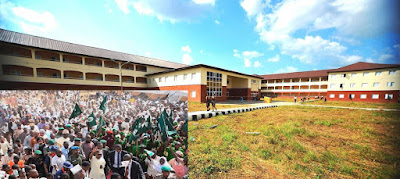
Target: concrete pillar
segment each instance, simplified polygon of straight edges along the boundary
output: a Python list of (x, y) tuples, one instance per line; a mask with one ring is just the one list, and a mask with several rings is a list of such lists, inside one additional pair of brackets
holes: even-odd
[[(82, 65), (85, 65), (85, 57), (82, 57)], [(85, 76), (85, 75), (84, 74), (84, 76)]]
[(61, 79), (64, 79), (64, 71), (62, 70), (60, 70)]
[(86, 73), (84, 72), (82, 72), (83, 76), (83, 80), (86, 80)]
[(37, 70), (34, 66), (33, 71), (33, 77), (37, 77)]
[(60, 57), (59, 58), (61, 63), (63, 63), (63, 54), (59, 54)]
[[(100, 60), (102, 61), (102, 67), (104, 67), (104, 60)], [(103, 75), (104, 75), (104, 74), (103, 73)], [(104, 78), (103, 79), (104, 81)]]

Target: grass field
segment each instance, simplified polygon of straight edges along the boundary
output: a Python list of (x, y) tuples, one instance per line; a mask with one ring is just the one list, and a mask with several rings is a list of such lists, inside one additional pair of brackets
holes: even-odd
[[(206, 105), (205, 103), (195, 102), (189, 102), (188, 105), (189, 106), (188, 111), (190, 112), (199, 111), (203, 111), (207, 110)], [(234, 108), (250, 106), (248, 105), (231, 104), (218, 104), (216, 105), (217, 109), (221, 109)], [(211, 105), (210, 108), (211, 110)]]
[[(283, 106), (281, 107), (258, 110), (245, 113), (240, 113), (196, 121), (191, 121), (189, 125), (189, 137), (195, 138), (189, 142), (190, 149), (189, 174), (194, 178), (322, 178), (400, 178), (400, 125), (399, 112), (390, 112), (311, 107), (303, 106)], [(244, 132), (260, 132), (260, 135), (249, 135)], [(208, 127), (218, 124), (213, 130)]]
[(363, 102), (359, 102), (341, 101), (329, 101), (325, 102), (322, 100), (317, 100), (319, 101), (306, 102), (305, 105), (317, 105), (336, 106), (352, 107), (369, 108), (375, 108), (394, 109), (400, 109), (400, 104), (398, 103), (381, 103)]

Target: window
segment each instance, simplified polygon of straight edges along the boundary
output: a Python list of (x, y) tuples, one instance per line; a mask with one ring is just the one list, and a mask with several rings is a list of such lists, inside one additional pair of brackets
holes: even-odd
[(334, 84), (330, 84), (330, 88), (335, 88), (337, 86)]
[(257, 82), (257, 80), (252, 80), (252, 84), (256, 84)]
[(335, 75), (331, 75), (331, 78), (335, 78), (337, 76)]
[(229, 84), (229, 79), (227, 79), (227, 84)]
[(167, 82), (167, 77), (164, 77), (164, 81)]
[(222, 96), (222, 74), (213, 72), (207, 72), (207, 95), (210, 96)]
[(389, 75), (395, 75), (396, 71), (397, 70), (390, 70), (389, 73)]
[(368, 83), (362, 83), (362, 87), (368, 87)]
[(194, 98), (196, 97), (196, 91), (192, 91), (191, 93), (191, 97)]
[(366, 99), (367, 97), (367, 95), (365, 94), (361, 94), (360, 97), (360, 99)]
[(177, 81), (177, 75), (174, 76), (174, 81)]
[(379, 94), (373, 94), (372, 97), (372, 99), (379, 99)]
[(192, 80), (196, 78), (196, 73), (192, 73), (191, 76), (191, 78)]
[(352, 73), (351, 76), (351, 77), (355, 77), (357, 74), (356, 73)]
[(369, 72), (364, 72), (363, 75), (364, 77), (369, 75)]
[(373, 82), (373, 87), (379, 87), (380, 85), (380, 83), (379, 82), (375, 82), (374, 84)]
[(342, 74), (341, 77), (344, 78), (346, 77), (346, 74)]
[(187, 74), (184, 74), (184, 76), (183, 80), (187, 80)]
[(162, 78), (160, 76), (159, 81), (160, 82), (162, 82)]
[(385, 99), (390, 99), (388, 100), (393, 99), (393, 94), (385, 94)]
[(335, 94), (331, 94), (330, 93), (329, 98), (335, 98)]
[(393, 87), (395, 83), (396, 82), (387, 82), (387, 87)]
[(339, 94), (339, 98), (344, 98), (344, 94)]
[(351, 83), (350, 86), (350, 88), (354, 88), (355, 87), (355, 83)]
[(341, 83), (340, 86), (340, 88), (344, 88), (344, 83)]
[(375, 76), (378, 76), (382, 74), (382, 72), (381, 71), (377, 71), (375, 74)]

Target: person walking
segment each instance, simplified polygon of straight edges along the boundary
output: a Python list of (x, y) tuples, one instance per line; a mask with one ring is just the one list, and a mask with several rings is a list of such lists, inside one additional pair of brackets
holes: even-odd
[(211, 100), (209, 96), (207, 94), (205, 98), (206, 98), (206, 103), (207, 111), (211, 110), (210, 109), (210, 106)]
[(216, 105), (216, 99), (215, 95), (216, 94), (212, 95), (211, 99), (212, 107), (212, 111), (216, 110), (215, 111), (217, 110)]

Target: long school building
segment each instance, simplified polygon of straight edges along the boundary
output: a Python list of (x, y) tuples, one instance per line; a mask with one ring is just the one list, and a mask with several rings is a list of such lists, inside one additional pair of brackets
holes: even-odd
[[(165, 90), (187, 90), (189, 101), (205, 102), (205, 95), (215, 95), (218, 101), (245, 99), (243, 100), (257, 99), (263, 96), (280, 96), (284, 97), (303, 96), (326, 96), (332, 100), (352, 100), (386, 102), (398, 102), (400, 87), (399, 83), (400, 71), (400, 65), (362, 63), (358, 63), (337, 69), (266, 75), (251, 75), (202, 64), (190, 66), (178, 63), (108, 50), (71, 43), (0, 29), (0, 89), (121, 89), (130, 90), (134, 89)], [(365, 77), (364, 72), (369, 72), (370, 76)]]

